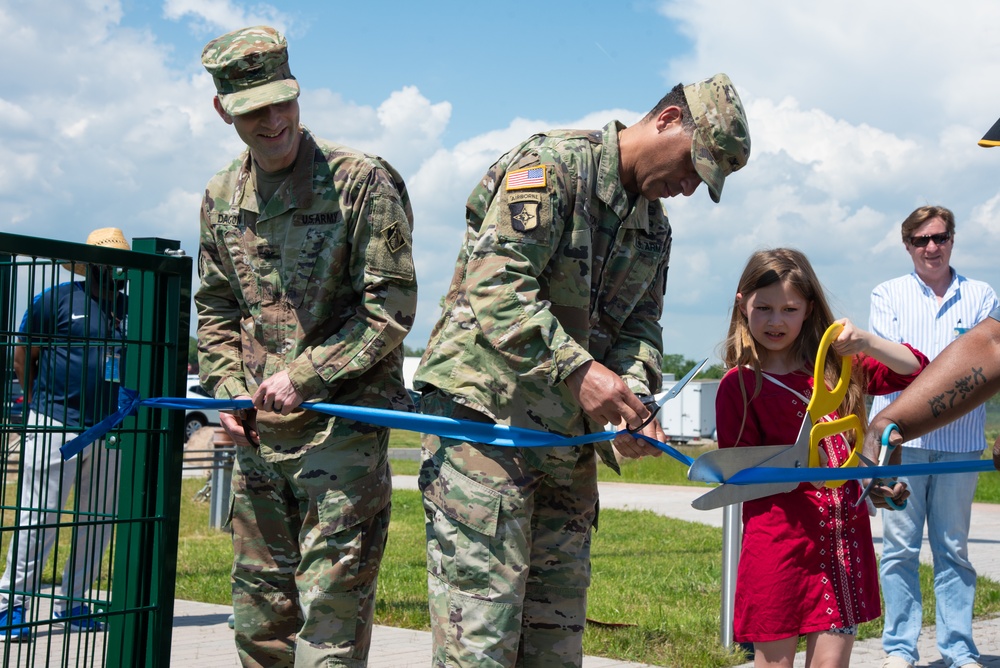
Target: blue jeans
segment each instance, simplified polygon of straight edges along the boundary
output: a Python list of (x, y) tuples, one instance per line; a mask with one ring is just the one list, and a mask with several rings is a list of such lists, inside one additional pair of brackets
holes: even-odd
[[(980, 655), (972, 639), (972, 612), (976, 581), (976, 573), (968, 558), (968, 539), (972, 502), (979, 474), (974, 472), (902, 478), (912, 490), (905, 510), (883, 511), (883, 553), (880, 566), (881, 583), (885, 604), (885, 620), (882, 642), (885, 653), (899, 656), (914, 664), (918, 661), (917, 642), (921, 628), (922, 610), (918, 571), (919, 556), (925, 519), (933, 558), (936, 604), (936, 635), (937, 647), (948, 666), (960, 666), (977, 661)], [(982, 451), (955, 453), (903, 447), (902, 464), (929, 463), (974, 460), (981, 458)]]

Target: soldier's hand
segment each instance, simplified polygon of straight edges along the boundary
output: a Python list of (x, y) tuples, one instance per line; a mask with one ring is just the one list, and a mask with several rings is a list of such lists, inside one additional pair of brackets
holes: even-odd
[(567, 386), (585, 413), (600, 424), (624, 425), (626, 429), (636, 429), (649, 414), (648, 410), (618, 375), (598, 362), (591, 360), (575, 370), (566, 380)]
[[(616, 436), (613, 442), (615, 449), (625, 458), (639, 458), (645, 456), (659, 457), (664, 452), (643, 439), (639, 438), (631, 433), (626, 432)], [(637, 432), (661, 443), (666, 443), (666, 437), (658, 420), (654, 420)]]
[[(234, 441), (235, 445), (245, 447), (257, 447), (259, 443), (259, 436), (256, 429), (256, 409), (241, 409), (231, 412), (219, 411), (220, 423)], [(235, 399), (251, 399), (244, 395)]]
[(252, 398), (255, 408), (287, 415), (295, 409), (304, 401), (304, 397), (299, 393), (290, 380), (287, 371), (281, 371), (262, 382)]

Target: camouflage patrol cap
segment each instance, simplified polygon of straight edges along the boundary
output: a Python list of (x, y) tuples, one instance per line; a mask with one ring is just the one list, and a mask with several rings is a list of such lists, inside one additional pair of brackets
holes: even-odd
[(283, 36), (273, 28), (266, 26), (256, 26), (233, 31), (213, 40), (206, 45), (202, 54), (202, 63), (213, 77), (221, 105), (226, 112), (234, 116), (244, 114), (265, 106), (295, 99), (299, 96), (299, 87), (290, 71), (288, 63), (287, 44)]
[(720, 73), (708, 79), (685, 86), (683, 90), (695, 124), (692, 140), (692, 157), (696, 171), (706, 184), (713, 202), (719, 202), (724, 183), (725, 177), (747, 164), (750, 152), (750, 139), (747, 120), (742, 103), (730, 79), (726, 74)]

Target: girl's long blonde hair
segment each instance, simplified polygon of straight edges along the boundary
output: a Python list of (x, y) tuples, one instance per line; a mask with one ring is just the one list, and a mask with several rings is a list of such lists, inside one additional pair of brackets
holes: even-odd
[[(825, 331), (835, 320), (820, 282), (807, 258), (798, 250), (786, 247), (754, 252), (749, 258), (739, 281), (737, 291), (746, 300), (753, 292), (781, 281), (791, 286), (811, 304), (811, 311), (804, 321), (800, 334), (792, 344), (791, 352), (811, 374), (814, 367), (819, 344)], [(754, 370), (755, 380), (753, 393), (748, 398), (744, 384), (740, 383), (745, 405), (760, 392), (763, 381), (758, 343), (752, 338), (747, 317), (739, 308), (739, 300), (734, 298), (728, 335), (724, 344), (723, 358), (726, 368), (747, 366)], [(841, 417), (853, 413), (860, 417), (862, 425), (868, 425), (864, 397), (864, 380), (856, 373), (852, 373), (847, 392), (838, 412)], [(833, 387), (836, 383), (841, 369), (841, 358), (831, 347), (826, 358), (825, 375), (828, 386)]]

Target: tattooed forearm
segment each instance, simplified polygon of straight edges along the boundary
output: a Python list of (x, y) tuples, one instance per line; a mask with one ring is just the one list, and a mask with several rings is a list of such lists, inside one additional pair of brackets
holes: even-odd
[(955, 381), (953, 388), (931, 398), (928, 403), (933, 416), (937, 418), (947, 409), (953, 408), (957, 402), (962, 402), (979, 386), (986, 383), (986, 377), (983, 371), (983, 367), (973, 367), (969, 375), (960, 378)]

